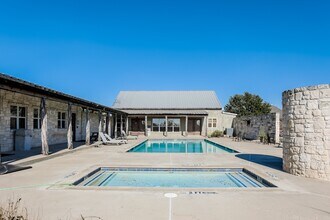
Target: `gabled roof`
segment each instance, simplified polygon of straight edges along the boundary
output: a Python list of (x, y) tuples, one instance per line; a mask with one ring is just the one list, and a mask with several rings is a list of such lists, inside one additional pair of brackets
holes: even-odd
[(121, 91), (118, 95), (112, 107), (116, 109), (221, 109), (221, 105), (215, 92), (213, 91)]

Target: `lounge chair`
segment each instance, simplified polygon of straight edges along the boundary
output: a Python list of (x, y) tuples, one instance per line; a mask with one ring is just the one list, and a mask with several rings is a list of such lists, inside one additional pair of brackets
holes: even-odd
[(106, 145), (114, 144), (118, 145), (128, 143), (122, 140), (116, 140), (109, 138), (111, 139), (107, 139), (104, 133), (100, 132), (100, 137), (103, 144)]
[(121, 136), (122, 139), (131, 140), (135, 140), (139, 137), (137, 136), (132, 136), (134, 135), (127, 136), (126, 132), (123, 130), (122, 129), (121, 134), (122, 138)]
[(128, 142), (127, 140), (120, 140), (112, 139), (108, 134), (104, 133), (104, 135), (108, 141), (120, 141), (124, 143), (125, 144), (129, 143)]

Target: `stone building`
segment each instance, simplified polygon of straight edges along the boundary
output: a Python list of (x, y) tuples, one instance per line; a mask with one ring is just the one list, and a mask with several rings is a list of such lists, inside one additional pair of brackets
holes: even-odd
[[(148, 134), (148, 132), (156, 134), (162, 134), (166, 136), (170, 134), (180, 134), (184, 136), (191, 135), (202, 135), (206, 136), (217, 130), (223, 131), (227, 128), (232, 128), (232, 123), (237, 114), (228, 113), (224, 112), (216, 94), (214, 91), (123, 91), (119, 93), (113, 107), (113, 108), (127, 113), (128, 117), (125, 119), (119, 119), (120, 122), (124, 121), (123, 125), (127, 132), (138, 134)], [(121, 129), (118, 126), (117, 130)]]
[[(74, 141), (83, 141), (83, 144), (89, 143), (91, 132), (105, 131), (112, 134), (111, 126), (113, 119), (113, 115), (125, 115), (123, 112), (95, 103), (75, 97), (9, 76), (4, 74), (0, 74), (0, 142), (1, 152), (13, 152), (21, 150), (28, 150), (35, 147), (39, 147), (45, 144), (50, 145), (64, 143), (68, 143), (69, 149)], [(46, 135), (42, 139), (42, 134)]]

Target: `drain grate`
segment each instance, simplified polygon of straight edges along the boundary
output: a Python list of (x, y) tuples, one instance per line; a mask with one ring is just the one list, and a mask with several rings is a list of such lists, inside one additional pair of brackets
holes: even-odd
[(213, 194), (217, 194), (219, 193), (215, 192), (210, 191), (212, 192), (202, 191), (191, 191), (186, 194), (193, 195), (208, 195)]

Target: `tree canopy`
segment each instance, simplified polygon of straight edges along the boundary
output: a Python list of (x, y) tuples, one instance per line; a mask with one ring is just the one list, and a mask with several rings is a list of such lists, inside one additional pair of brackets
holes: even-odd
[(225, 111), (238, 114), (238, 116), (254, 116), (258, 115), (269, 114), (271, 111), (271, 105), (263, 100), (260, 96), (245, 92), (243, 95), (237, 94), (231, 97), (230, 98), (229, 102), (225, 107)]

